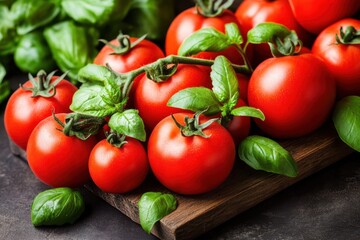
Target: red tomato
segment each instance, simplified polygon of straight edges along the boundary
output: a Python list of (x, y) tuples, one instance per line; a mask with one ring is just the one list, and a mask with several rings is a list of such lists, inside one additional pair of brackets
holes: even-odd
[[(250, 126), (251, 126), (249, 117), (241, 116), (233, 116), (232, 120), (229, 123), (226, 127), (232, 136), (235, 144), (236, 146), (245, 138), (249, 135), (250, 131)], [(240, 98), (239, 98), (238, 102), (235, 108), (243, 106), (247, 106), (246, 105), (245, 101)]]
[(333, 24), (322, 31), (316, 39), (312, 48), (312, 52), (323, 60), (331, 73), (335, 78), (337, 86), (337, 93), (339, 98), (350, 95), (360, 95), (360, 44), (336, 44), (336, 34), (340, 37), (340, 26), (345, 30), (347, 26), (353, 26), (356, 30), (360, 30), (360, 21), (355, 19), (343, 19)]
[[(186, 37), (187, 37), (198, 30), (205, 28), (212, 27), (222, 32), (225, 32), (225, 24), (233, 22), (239, 25), (234, 13), (229, 10), (225, 10), (220, 16), (214, 17), (205, 17), (198, 13), (195, 6), (184, 11), (177, 15), (170, 25), (167, 32), (165, 40), (165, 51), (166, 55), (177, 55), (179, 47)], [(227, 58), (233, 63), (239, 64), (243, 64), (242, 58), (235, 48), (231, 47), (223, 51), (217, 52), (203, 52), (195, 55), (195, 57), (206, 59), (215, 59), (216, 56), (223, 55)]]
[(183, 89), (191, 87), (197, 87), (202, 86), (210, 88), (212, 87), (210, 77), (207, 71), (194, 65), (185, 65), (179, 64), (176, 73), (166, 80), (167, 81), (157, 83), (149, 79), (145, 75), (139, 82), (135, 94), (135, 106), (139, 111), (139, 113), (143, 120), (148, 131), (151, 131), (160, 120), (176, 112), (184, 111), (180, 109), (167, 106), (167, 102), (174, 94)]
[(341, 19), (354, 16), (360, 9), (360, 0), (316, 0), (318, 1), (310, 0), (289, 0), (290, 5), (292, 9), (294, 15), (296, 19), (306, 30), (315, 34), (319, 34), (323, 29)]
[[(40, 122), (34, 129), (30, 136), (27, 148), (27, 159), (30, 167), (35, 176), (48, 185), (54, 187), (79, 187), (89, 181), (90, 177), (88, 169), (88, 161), (90, 153), (96, 142), (96, 138), (92, 136), (85, 141), (81, 140), (74, 136), (66, 136), (60, 129), (63, 129), (58, 122), (56, 122), (53, 116), (49, 116)], [(60, 113), (55, 115), (60, 121), (64, 122), (66, 115), (65, 113)]]
[(253, 73), (250, 79), (248, 90), (248, 99), (249, 105), (262, 110), (265, 116), (265, 121), (255, 120), (257, 124), (264, 132), (273, 137), (280, 138), (288, 138), (299, 137), (310, 133), (322, 125), (329, 115), (335, 100), (336, 92), (335, 82), (333, 78), (322, 61), (312, 54), (304, 54), (296, 56), (291, 56), (267, 59), (258, 66)]
[[(235, 146), (231, 136), (228, 131), (217, 122), (213, 123), (202, 132), (210, 137), (194, 136), (186, 137), (182, 135), (171, 116), (167, 116), (154, 129), (150, 136), (148, 144), (148, 156), (151, 168), (155, 176), (164, 186), (173, 191), (180, 194), (200, 194), (211, 191), (223, 183), (227, 178), (232, 170), (235, 158)], [(177, 113), (173, 115), (180, 124), (184, 125), (184, 120), (185, 116), (191, 117), (191, 114)], [(201, 120), (200, 123), (205, 122)]]
[[(21, 87), (14, 92), (8, 100), (4, 115), (4, 123), (7, 134), (14, 143), (24, 150), (26, 149), (28, 139), (32, 131), (39, 122), (52, 114), (52, 110), (56, 113), (63, 112), (70, 112), (69, 106), (71, 105), (73, 95), (77, 89), (74, 85), (66, 80), (64, 79), (56, 85), (56, 95), (49, 97), (44, 97), (40, 96), (32, 97), (32, 91), (22, 89)], [(28, 88), (34, 87), (30, 81), (23, 83), (23, 87)], [(53, 76), (50, 82), (54, 82), (59, 76)], [(35, 81), (39, 81), (36, 77)]]
[(131, 138), (126, 138), (127, 142), (119, 148), (112, 145), (105, 139), (99, 142), (93, 149), (90, 155), (89, 162), (89, 172), (94, 183), (104, 192), (117, 193), (125, 193), (135, 189), (144, 181), (147, 175), (149, 168), (146, 151), (142, 144), (138, 141)]
[[(94, 64), (105, 66), (107, 64), (115, 71), (119, 73), (125, 73), (134, 70), (150, 63), (154, 62), (158, 59), (164, 57), (164, 53), (159, 46), (149, 40), (143, 39), (142, 41), (129, 50), (131, 51), (124, 54), (115, 54), (114, 49), (107, 45), (104, 46), (97, 55), (94, 60)], [(133, 95), (136, 88), (139, 80), (143, 75), (143, 74), (135, 78), (130, 94), (130, 100), (133, 99)], [(109, 42), (109, 43), (116, 46), (119, 46), (119, 42), (117, 38)], [(135, 42), (139, 38), (130, 37), (130, 41), (131, 43)], [(132, 106), (132, 100), (129, 101), (129, 106)]]
[[(299, 38), (303, 41), (304, 45), (310, 47), (312, 43), (313, 38), (310, 33), (303, 29), (297, 21), (296, 21), (289, 4), (288, 0), (245, 0), (240, 4), (236, 10), (235, 14), (240, 24), (240, 28), (242, 33), (246, 35), (248, 31), (260, 23), (267, 22), (273, 22), (281, 24), (285, 26), (291, 30), (295, 30)], [(268, 58), (272, 57), (272, 55), (268, 44), (253, 45), (254, 51), (254, 59), (255, 65), (257, 65), (264, 60)]]
[(240, 73), (236, 73), (237, 79), (238, 79), (239, 89), (239, 94), (240, 98), (247, 102), (247, 95), (248, 89), (249, 77), (245, 75)]

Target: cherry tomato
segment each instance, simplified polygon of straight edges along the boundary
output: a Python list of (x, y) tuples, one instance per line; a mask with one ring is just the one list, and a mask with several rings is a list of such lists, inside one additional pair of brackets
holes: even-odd
[(336, 42), (336, 35), (340, 36), (340, 28), (342, 27), (344, 31), (349, 26), (353, 26), (356, 30), (360, 30), (360, 20), (347, 18), (339, 21), (324, 29), (317, 37), (312, 48), (312, 52), (323, 60), (331, 73), (335, 78), (337, 86), (337, 94), (339, 98), (350, 95), (360, 95), (360, 44), (342, 44)]
[(256, 124), (266, 133), (272, 137), (281, 138), (290, 138), (303, 136), (312, 132), (321, 126), (328, 117), (330, 113), (336, 97), (336, 92), (335, 81), (323, 62), (318, 58), (312, 54), (307, 53), (305, 54), (267, 59), (258, 66), (253, 73), (250, 79), (248, 89), (248, 101), (249, 105), (262, 110), (265, 116), (265, 121), (255, 120)]
[[(229, 10), (225, 10), (221, 15), (214, 17), (206, 17), (198, 13), (195, 7), (193, 7), (183, 11), (177, 15), (170, 25), (167, 32), (165, 40), (165, 51), (166, 55), (177, 55), (180, 46), (184, 39), (193, 33), (200, 29), (212, 27), (222, 32), (225, 32), (225, 24), (233, 22), (239, 25), (234, 13)], [(217, 52), (203, 52), (195, 55), (195, 57), (206, 59), (215, 59), (219, 55), (223, 55), (227, 58), (233, 63), (239, 64), (243, 64), (243, 60), (241, 56), (238, 52), (233, 46), (223, 51)], [(250, 58), (251, 58), (251, 53), (248, 53)]]
[[(273, 22), (281, 24), (292, 30), (296, 31), (299, 39), (303, 41), (304, 45), (310, 47), (313, 40), (313, 36), (308, 32), (304, 29), (301, 26), (295, 19), (290, 6), (288, 0), (246, 0), (241, 2), (236, 10), (235, 14), (240, 24), (241, 33), (246, 35), (248, 31), (260, 23), (267, 22)], [(257, 65), (264, 60), (268, 58), (272, 57), (272, 55), (268, 44), (253, 45), (254, 51), (254, 59), (255, 65)]]
[(323, 29), (341, 19), (354, 16), (360, 9), (360, 0), (319, 0), (315, 1), (311, 0), (289, 0), (290, 5), (292, 9), (294, 15), (296, 19), (306, 30), (315, 34), (319, 34)]
[(143, 145), (139, 141), (132, 138), (127, 138), (126, 143), (119, 147), (113, 146), (105, 139), (96, 144), (91, 153), (89, 159), (89, 172), (94, 183), (104, 192), (117, 193), (125, 193), (135, 189), (144, 181), (147, 175), (149, 168), (147, 157), (147, 154)]
[(210, 77), (208, 72), (202, 68), (192, 65), (179, 64), (176, 73), (166, 80), (167, 81), (157, 83), (149, 79), (145, 76), (139, 81), (135, 94), (135, 106), (139, 111), (139, 113), (143, 120), (148, 131), (151, 131), (160, 120), (176, 112), (184, 111), (180, 109), (167, 106), (167, 102), (174, 94), (183, 89), (191, 87), (197, 87), (202, 86), (210, 88), (212, 87)]
[[(203, 132), (208, 137), (196, 136), (184, 137), (170, 115), (161, 121), (154, 129), (150, 136), (148, 144), (148, 156), (151, 169), (158, 180), (167, 188), (177, 193), (184, 194), (200, 194), (211, 191), (223, 183), (227, 178), (232, 170), (235, 158), (235, 145), (229, 132), (217, 122), (213, 122), (210, 126), (204, 129)], [(191, 114), (177, 113), (172, 116), (181, 124), (184, 125), (184, 120), (185, 116), (191, 117)], [(200, 119), (200, 123), (205, 122)]]
[[(106, 45), (101, 49), (95, 58), (94, 61), (95, 64), (105, 66), (108, 64), (111, 68), (113, 70), (119, 73), (125, 73), (134, 70), (150, 63), (154, 62), (158, 59), (164, 57), (164, 54), (160, 47), (151, 41), (144, 39), (133, 47), (127, 52), (123, 54), (116, 54), (114, 49), (110, 46)], [(144, 74), (142, 74), (135, 79), (130, 93), (130, 100), (128, 106), (132, 107), (133, 103), (133, 95), (136, 88), (139, 80)], [(118, 38), (108, 42), (117, 47), (120, 45)], [(139, 39), (131, 36), (129, 39), (130, 43), (133, 43)]]
[[(61, 125), (55, 120), (53, 116), (49, 116), (41, 121), (34, 129), (30, 136), (26, 151), (27, 153), (27, 158), (30, 168), (37, 178), (46, 184), (53, 187), (79, 187), (86, 183), (90, 180), (90, 176), (88, 168), (88, 162), (90, 153), (96, 142), (96, 138), (92, 136), (85, 141), (73, 136), (67, 136), (61, 131), (58, 129), (62, 129)], [(65, 121), (66, 114), (64, 113), (54, 114), (61, 122)]]
[(249, 77), (245, 75), (240, 73), (236, 73), (237, 79), (238, 79), (239, 89), (239, 97), (245, 101), (246, 103), (247, 101), (247, 95), (248, 89)]
[[(71, 105), (73, 95), (77, 89), (74, 85), (65, 79), (64, 79), (55, 86), (56, 90), (55, 95), (47, 97), (40, 96), (32, 97), (32, 91), (26, 89), (35, 87), (29, 80), (23, 84), (23, 88), (19, 88), (12, 94), (7, 103), (4, 115), (4, 123), (7, 134), (14, 143), (24, 150), (26, 149), (28, 139), (32, 131), (39, 122), (52, 114), (52, 110), (56, 113), (64, 112), (70, 112), (69, 106)], [(51, 79), (50, 84), (54, 82), (59, 77), (54, 75)], [(50, 90), (50, 94), (54, 94), (54, 90)], [(39, 82), (37, 77), (35, 81)]]

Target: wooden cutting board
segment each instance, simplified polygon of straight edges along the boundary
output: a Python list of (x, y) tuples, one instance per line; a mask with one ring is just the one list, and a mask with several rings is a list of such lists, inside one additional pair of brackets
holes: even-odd
[[(292, 154), (298, 165), (299, 170), (299, 174), (296, 178), (292, 178), (268, 173), (251, 169), (239, 160), (236, 164), (231, 175), (223, 185), (211, 193), (195, 196), (186, 196), (176, 195), (178, 202), (178, 206), (176, 210), (159, 221), (154, 227), (152, 233), (161, 239), (191, 239), (195, 238), (266, 199), (304, 178), (332, 164), (353, 152), (353, 150), (346, 146), (338, 137), (332, 125), (321, 128), (313, 134), (305, 137), (287, 141), (280, 142), (280, 144)], [(157, 182), (153, 176), (149, 176), (147, 180), (139, 189), (129, 194), (110, 194), (102, 192), (95, 186), (90, 184), (85, 187), (103, 199), (111, 205), (133, 220), (134, 222), (139, 223), (138, 210), (137, 204), (143, 192), (154, 191), (169, 192)]]

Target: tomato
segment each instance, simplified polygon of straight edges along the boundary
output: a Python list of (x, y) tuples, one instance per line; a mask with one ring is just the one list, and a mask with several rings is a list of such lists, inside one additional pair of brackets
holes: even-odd
[[(26, 151), (27, 153), (27, 158), (30, 168), (37, 178), (46, 184), (53, 187), (79, 187), (86, 183), (90, 180), (90, 175), (88, 169), (88, 160), (92, 149), (96, 143), (96, 138), (92, 136), (85, 141), (73, 136), (66, 136), (62, 131), (58, 130), (62, 128), (59, 123), (55, 120), (53, 116), (49, 116), (41, 121), (34, 129), (30, 136)], [(59, 113), (54, 115), (62, 122), (65, 122), (66, 113)]]
[(294, 15), (296, 19), (306, 30), (315, 34), (319, 34), (323, 29), (341, 19), (354, 16), (360, 9), (360, 0), (319, 0), (315, 1), (311, 0), (289, 0), (290, 5), (292, 9)]
[[(6, 131), (10, 139), (17, 145), (24, 150), (26, 149), (28, 139), (32, 131), (39, 122), (52, 114), (52, 110), (56, 113), (65, 112), (70, 112), (69, 106), (71, 105), (73, 95), (77, 89), (74, 85), (65, 79), (64, 79), (55, 86), (56, 92), (54, 96), (46, 97), (40, 96), (32, 97), (32, 91), (24, 89), (20, 87), (12, 94), (7, 103), (4, 115), (4, 123)], [(23, 84), (23, 88), (33, 88), (33, 85), (29, 80)], [(53, 76), (50, 81), (50, 84), (54, 82), (59, 76)], [(38, 78), (35, 78), (35, 82), (39, 82)], [(54, 90), (50, 90), (50, 94), (54, 93)]]
[(322, 58), (331, 73), (335, 78), (337, 86), (337, 94), (339, 98), (350, 95), (360, 95), (360, 45), (358, 44), (336, 44), (336, 35), (340, 36), (340, 26), (345, 30), (347, 26), (353, 26), (356, 30), (360, 30), (360, 20), (347, 18), (339, 21), (324, 29), (317, 37), (312, 48), (312, 52), (316, 55)]
[(132, 138), (127, 138), (125, 144), (120, 147), (113, 146), (105, 139), (96, 144), (91, 153), (89, 159), (89, 172), (94, 183), (104, 192), (117, 193), (125, 193), (135, 189), (145, 180), (149, 169), (147, 154), (143, 145), (139, 141)]
[(312, 54), (307, 53), (302, 55), (281, 57), (267, 59), (258, 66), (253, 73), (250, 79), (248, 89), (248, 101), (249, 105), (262, 110), (265, 116), (265, 121), (255, 120), (256, 124), (267, 134), (276, 138), (290, 138), (303, 136), (312, 132), (321, 126), (328, 117), (330, 113), (336, 97), (336, 92), (335, 81), (323, 62), (318, 58)]
[[(251, 126), (249, 117), (241, 116), (233, 116), (232, 118), (226, 127), (232, 136), (233, 139), (236, 146), (246, 137), (249, 135)], [(235, 108), (243, 106), (247, 106), (247, 105), (243, 99), (239, 98), (238, 102)]]
[[(288, 0), (246, 0), (241, 2), (236, 10), (235, 14), (239, 22), (240, 26), (241, 33), (246, 35), (248, 31), (260, 23), (267, 22), (273, 22), (281, 24), (292, 30), (296, 31), (299, 39), (303, 41), (304, 45), (310, 47), (312, 43), (313, 37), (311, 34), (301, 27), (301, 25), (296, 21), (289, 4)], [(254, 59), (255, 65), (257, 65), (264, 60), (268, 58), (272, 57), (272, 55), (268, 44), (253, 45), (254, 51)]]
[(166, 80), (167, 81), (157, 83), (149, 79), (145, 76), (139, 81), (137, 88), (135, 91), (135, 106), (139, 111), (139, 113), (143, 120), (148, 131), (151, 131), (159, 121), (165, 117), (183, 110), (167, 106), (167, 102), (174, 94), (183, 89), (191, 87), (197, 87), (202, 86), (211, 88), (212, 86), (209, 74), (206, 70), (193, 65), (179, 64), (176, 73)]
[[(210, 126), (204, 129), (203, 133), (209, 137), (195, 136), (184, 137), (170, 115), (158, 123), (151, 134), (148, 143), (148, 156), (151, 169), (155, 176), (164, 186), (173, 191), (180, 194), (200, 194), (211, 191), (223, 183), (227, 178), (232, 170), (235, 158), (235, 146), (231, 136), (228, 131), (217, 122), (213, 122)], [(185, 116), (191, 117), (191, 114), (181, 113), (177, 113), (172, 116), (181, 124), (184, 125), (184, 120)], [(205, 119), (200, 119), (200, 123), (203, 123)]]
[(249, 77), (245, 75), (240, 73), (236, 73), (237, 79), (238, 79), (239, 89), (239, 97), (243, 99), (246, 103), (247, 101), (247, 97), (248, 87)]
[[(221, 15), (214, 17), (206, 17), (198, 13), (195, 7), (193, 7), (183, 11), (177, 15), (170, 25), (166, 34), (165, 43), (165, 51), (166, 55), (177, 55), (179, 47), (186, 37), (187, 37), (198, 30), (205, 28), (212, 27), (222, 32), (225, 32), (225, 24), (233, 22), (239, 25), (234, 13), (229, 10), (225, 10)], [(238, 64), (243, 64), (242, 57), (234, 47), (231, 47), (223, 51), (217, 52), (203, 52), (195, 55), (194, 57), (202, 58), (207, 59), (215, 59), (219, 55), (223, 55), (227, 58), (233, 63)]]
[[(133, 47), (127, 52), (123, 54), (116, 54), (114, 49), (110, 46), (106, 45), (101, 49), (95, 58), (94, 61), (95, 64), (105, 66), (108, 64), (111, 68), (113, 70), (119, 73), (125, 73), (139, 68), (156, 61), (156, 60), (164, 57), (164, 54), (160, 47), (151, 41), (144, 39)], [(132, 104), (133, 95), (139, 80), (144, 74), (142, 74), (135, 79), (130, 93), (130, 99), (129, 106), (132, 107), (133, 103)], [(114, 39), (108, 43), (117, 46), (121, 45), (120, 44), (118, 39)], [(132, 44), (139, 39), (131, 36), (129, 40)]]

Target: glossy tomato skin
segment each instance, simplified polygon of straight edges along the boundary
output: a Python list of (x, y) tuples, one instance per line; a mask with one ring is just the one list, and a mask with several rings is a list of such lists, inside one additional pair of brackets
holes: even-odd
[[(28, 139), (32, 131), (39, 122), (52, 114), (52, 110), (56, 113), (66, 112), (70, 112), (69, 106), (71, 105), (73, 95), (77, 89), (72, 83), (64, 79), (60, 83), (56, 85), (56, 94), (51, 97), (41, 97), (43, 96), (32, 97), (32, 92), (19, 88), (11, 95), (7, 103), (4, 115), (4, 123), (6, 132), (12, 141), (25, 151), (27, 145)], [(23, 87), (28, 88), (33, 87), (31, 82), (28, 81), (23, 84)], [(54, 76), (51, 81), (52, 83), (57, 77)]]
[(294, 15), (296, 19), (300, 24), (304, 28), (311, 33), (318, 34), (324, 29), (330, 25), (342, 19), (354, 16), (360, 9), (360, 1), (356, 0), (319, 0), (315, 1), (311, 0), (289, 0), (290, 5), (292, 9)]
[(336, 92), (335, 81), (323, 62), (311, 53), (295, 56), (291, 56), (267, 59), (256, 68), (250, 80), (248, 90), (248, 101), (249, 105), (262, 110), (265, 116), (265, 121), (255, 120), (256, 124), (267, 134), (276, 138), (293, 138), (303, 136), (312, 132), (321, 126), (326, 120), (330, 113), (336, 97)]
[[(226, 127), (230, 133), (233, 139), (236, 146), (245, 138), (249, 135), (250, 131), (251, 124), (250, 119), (249, 117), (241, 116), (233, 116), (232, 120), (229, 123)], [(240, 98), (235, 108), (243, 106), (247, 106), (247, 105), (244, 100)]]
[(336, 44), (336, 40), (335, 38), (336, 34), (340, 37), (340, 26), (344, 29), (348, 26), (352, 26), (359, 31), (360, 27), (360, 20), (347, 18), (339, 21), (324, 29), (317, 37), (312, 48), (312, 52), (323, 60), (331, 73), (335, 77), (337, 88), (337, 94), (338, 98), (350, 95), (360, 95), (360, 44)]
[[(296, 31), (297, 34), (300, 40), (301, 39), (305, 46), (311, 47), (314, 37), (299, 24), (296, 20), (293, 14), (288, 0), (246, 0), (241, 2), (237, 9), (236, 8), (235, 14), (238, 20), (240, 25), (240, 29), (242, 34), (246, 35), (248, 31), (257, 25), (264, 22), (273, 22), (281, 24), (292, 30)], [(253, 46), (254, 50), (254, 66), (258, 65), (259, 63), (268, 58), (272, 57), (272, 55), (268, 44), (258, 44)]]
[[(192, 6), (192, 8), (187, 9), (177, 15), (170, 25), (167, 32), (165, 40), (165, 51), (166, 55), (177, 55), (179, 47), (186, 37), (187, 37), (198, 30), (205, 28), (212, 27), (222, 32), (225, 32), (225, 24), (233, 22), (239, 25), (239, 24), (234, 13), (229, 10), (225, 10), (220, 16), (214, 17), (205, 17), (200, 14), (198, 14), (196, 8)], [(228, 58), (232, 62), (238, 64), (243, 64), (242, 58), (235, 48), (231, 47), (223, 51), (217, 52), (202, 52), (193, 56), (196, 57), (206, 59), (215, 59), (219, 55), (223, 55)], [(251, 53), (249, 53), (249, 57), (251, 58)]]
[[(81, 140), (74, 136), (67, 136), (61, 131), (58, 130), (63, 128), (55, 120), (53, 116), (49, 116), (40, 122), (34, 129), (30, 136), (26, 151), (27, 153), (27, 158), (30, 168), (37, 178), (46, 184), (52, 187), (79, 187), (88, 182), (90, 179), (88, 168), (88, 161), (90, 153), (96, 142), (96, 138), (92, 136), (85, 141)], [(60, 113), (55, 115), (60, 121), (64, 122), (66, 114), (64, 113)]]
[[(235, 146), (231, 136), (228, 131), (217, 122), (213, 123), (203, 131), (209, 138), (199, 136), (183, 137), (170, 115), (161, 121), (154, 129), (149, 139), (148, 146), (148, 155), (151, 169), (155, 176), (165, 187), (177, 193), (189, 195), (206, 193), (214, 189), (223, 183), (229, 175), (233, 167), (235, 158)], [(178, 113), (173, 115), (179, 123), (184, 124), (184, 117), (192, 114)]]
[[(105, 45), (99, 52), (95, 58), (94, 63), (98, 65), (105, 66), (108, 64), (113, 70), (119, 73), (125, 73), (139, 68), (156, 61), (156, 60), (164, 57), (164, 53), (158, 45), (149, 40), (143, 39), (142, 41), (132, 48), (131, 47), (130, 51), (124, 54), (114, 54), (114, 50), (109, 46)], [(130, 93), (130, 99), (128, 105), (129, 107), (133, 107), (133, 96), (139, 80), (144, 74), (142, 74), (135, 78)], [(116, 46), (119, 46), (119, 41), (116, 39), (114, 39), (109, 43)], [(130, 38), (131, 43), (135, 42), (139, 38), (131, 37)]]
[(138, 141), (131, 138), (126, 138), (127, 142), (119, 148), (112, 145), (105, 139), (96, 144), (91, 153), (89, 159), (89, 171), (93, 181), (102, 191), (112, 193), (125, 193), (133, 190), (139, 186), (146, 178), (149, 168), (147, 154), (143, 145)]
[(174, 94), (183, 89), (191, 87), (202, 87), (200, 86), (211, 88), (211, 80), (208, 72), (202, 68), (192, 65), (179, 64), (176, 73), (166, 80), (167, 81), (157, 83), (149, 79), (145, 75), (139, 82), (135, 94), (135, 108), (139, 110), (139, 113), (143, 120), (148, 131), (151, 131), (160, 120), (172, 114), (183, 110), (167, 106), (167, 102)]

